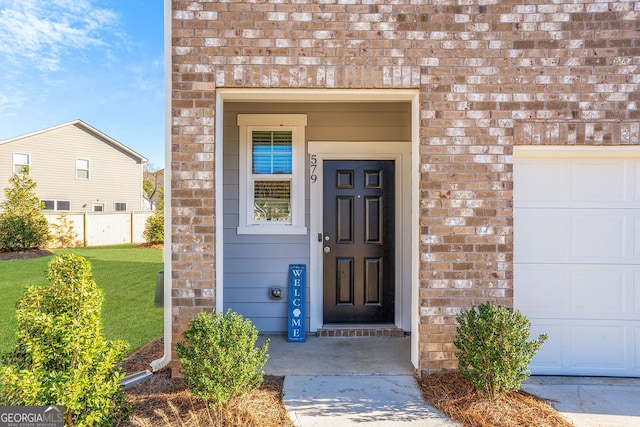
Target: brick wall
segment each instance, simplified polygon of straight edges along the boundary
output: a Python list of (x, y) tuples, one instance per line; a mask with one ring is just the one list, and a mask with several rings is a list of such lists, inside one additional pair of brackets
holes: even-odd
[(557, 0), (551, 4), (545, 0), (427, 0), (418, 2), (409, 0), (303, 0), (173, 1), (172, 66), (172, 174), (173, 332), (175, 341), (195, 312), (215, 307), (214, 147), (215, 91), (217, 87), (338, 88), (419, 88), (421, 104), (420, 125), (420, 330), (420, 368), (423, 372), (456, 367), (452, 342), (458, 310), (487, 300), (512, 305), (512, 145), (521, 143), (576, 144), (638, 144), (637, 123), (640, 119), (640, 1)]

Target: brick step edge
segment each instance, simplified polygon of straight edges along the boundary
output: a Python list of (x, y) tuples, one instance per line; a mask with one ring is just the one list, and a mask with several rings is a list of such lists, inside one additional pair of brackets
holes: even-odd
[(324, 327), (317, 330), (317, 336), (320, 337), (403, 337), (407, 335), (402, 329), (394, 327)]

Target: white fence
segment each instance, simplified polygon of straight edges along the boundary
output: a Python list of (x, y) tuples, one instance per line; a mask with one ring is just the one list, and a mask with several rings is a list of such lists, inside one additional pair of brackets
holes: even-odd
[(155, 213), (150, 211), (140, 211), (138, 212), (119, 212), (115, 213), (93, 212), (69, 212), (61, 213), (43, 212), (49, 223), (51, 233), (53, 237), (52, 247), (95, 246), (144, 242), (143, 234), (147, 218)]

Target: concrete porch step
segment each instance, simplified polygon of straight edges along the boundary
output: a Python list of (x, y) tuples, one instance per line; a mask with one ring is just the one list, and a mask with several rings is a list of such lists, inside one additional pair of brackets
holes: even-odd
[(317, 330), (317, 336), (320, 337), (404, 337), (406, 332), (392, 324), (365, 324), (361, 325), (343, 324), (326, 324)]

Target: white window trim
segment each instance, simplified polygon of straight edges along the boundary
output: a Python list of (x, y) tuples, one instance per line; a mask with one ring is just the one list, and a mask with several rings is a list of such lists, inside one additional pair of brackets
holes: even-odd
[[(128, 207), (127, 204), (127, 202), (114, 202), (114, 212), (126, 212)], [(121, 210), (117, 210), (117, 205), (119, 204), (124, 204), (125, 209)]]
[[(105, 212), (105, 207), (104, 203), (92, 203), (92, 212)], [(102, 210), (96, 211), (96, 209), (94, 209), (98, 206), (102, 207)]]
[[(76, 173), (76, 179), (83, 180), (89, 180), (91, 175), (91, 171), (90, 170), (91, 166), (91, 162), (89, 159), (83, 158), (76, 158), (76, 169), (75, 167)], [(87, 169), (79, 168), (78, 165), (78, 161), (86, 161), (87, 163)], [(87, 176), (86, 178), (82, 177), (78, 177), (78, 171), (80, 170), (86, 170), (87, 172)]]
[(16, 163), (16, 156), (26, 156), (27, 158), (27, 163), (26, 165), (21, 163), (18, 165), (23, 166), (27, 166), (30, 175), (31, 170), (31, 155), (30, 153), (18, 152), (14, 152), (12, 158), (12, 174), (18, 173), (16, 171), (16, 165), (19, 163)]
[[(306, 114), (238, 114), (237, 121), (239, 128), (239, 225), (237, 229), (237, 234), (289, 234), (302, 235), (307, 233), (307, 228), (304, 223), (305, 219), (305, 127), (307, 123)], [(261, 222), (257, 223), (253, 221), (253, 198), (251, 156), (252, 130), (273, 130), (277, 131), (288, 130), (292, 131), (292, 157), (291, 190), (291, 223), (277, 224)]]
[[(52, 209), (43, 209), (43, 211), (50, 212), (58, 212), (56, 211), (65, 212), (69, 212), (71, 209), (71, 201), (66, 199), (60, 199), (62, 200), (54, 199), (40, 199), (43, 203), (47, 201), (52, 202), (53, 202), (54, 208)], [(65, 203), (63, 202), (69, 203), (69, 209), (59, 209), (58, 206), (60, 202)]]

